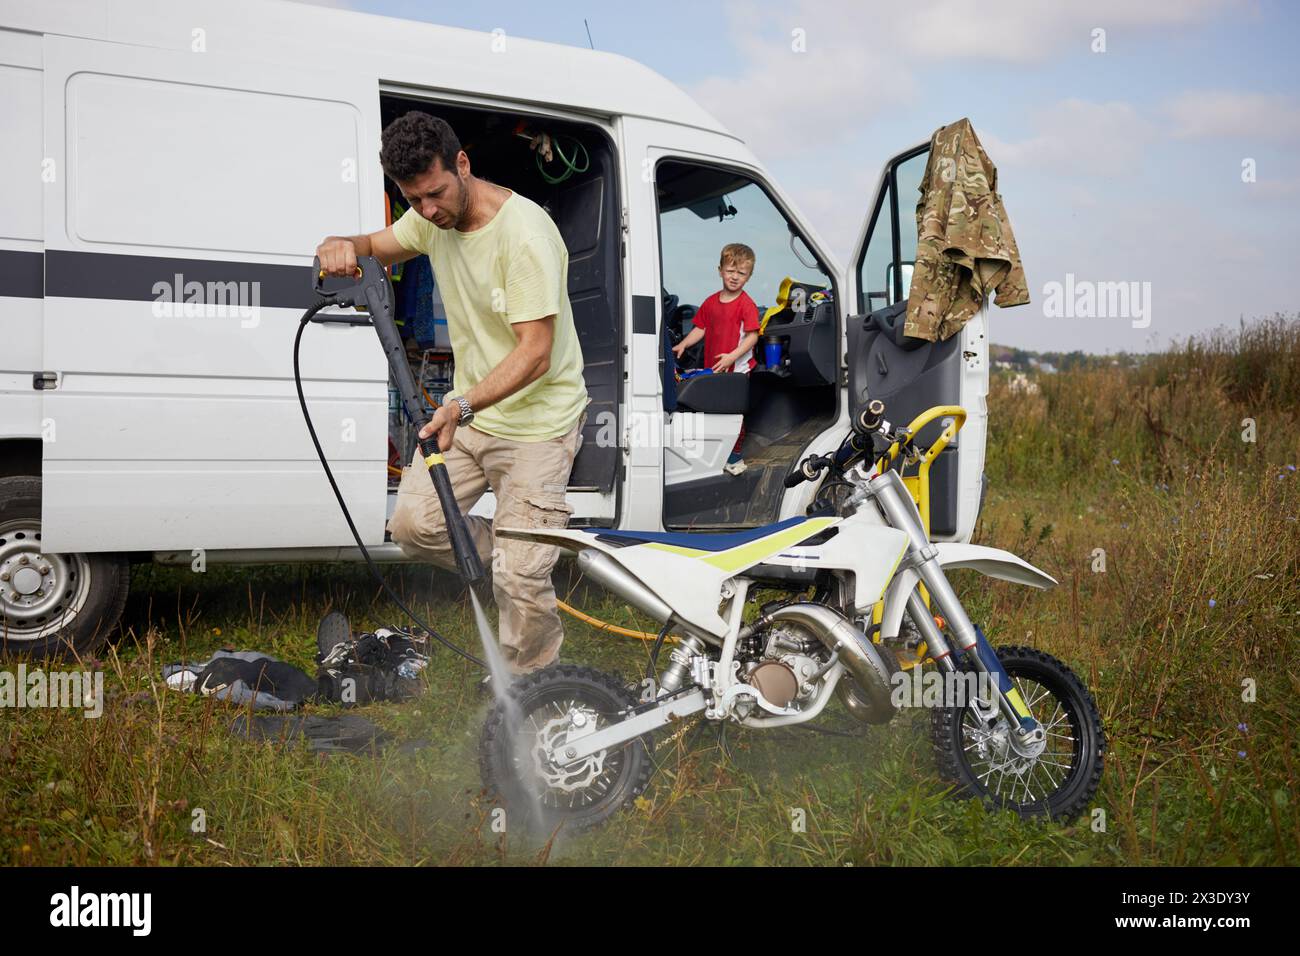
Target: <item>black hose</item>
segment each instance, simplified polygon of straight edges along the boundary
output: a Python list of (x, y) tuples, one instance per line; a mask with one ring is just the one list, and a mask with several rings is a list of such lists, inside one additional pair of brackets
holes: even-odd
[(650, 658), (647, 666), (646, 679), (654, 680), (657, 676), (657, 663), (658, 657), (671, 626), (671, 622), (667, 622), (660, 631), (652, 647)]
[(485, 668), (486, 664), (472, 654), (454, 644), (426, 624), (404, 604), (385, 579), (364, 545), (329, 466), (310, 416), (303, 389), (300, 371), (300, 344), (303, 331), (321, 309), (337, 303), (327, 298), (313, 305), (303, 314), (294, 340), (293, 353), (294, 378), (301, 409), (314, 447), (350, 530), (370, 570), (392, 602), (413, 621), (438, 642), (469, 662)]

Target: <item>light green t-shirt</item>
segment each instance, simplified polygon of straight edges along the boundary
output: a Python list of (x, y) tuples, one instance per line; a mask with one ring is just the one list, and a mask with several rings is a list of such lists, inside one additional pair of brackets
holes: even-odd
[(540, 205), (513, 192), (486, 225), (472, 232), (441, 229), (410, 208), (393, 226), (394, 236), (406, 250), (429, 255), (436, 282), (445, 307), (455, 366), (454, 389), (447, 398), (465, 394), (488, 375), (518, 344), (511, 324), (556, 315), (549, 370), (540, 378), (492, 406), (477, 410), (471, 426), (494, 436), (521, 441), (540, 441), (557, 437), (570, 431), (589, 400), (583, 377), (583, 362), (567, 290), (568, 253), (557, 227)]

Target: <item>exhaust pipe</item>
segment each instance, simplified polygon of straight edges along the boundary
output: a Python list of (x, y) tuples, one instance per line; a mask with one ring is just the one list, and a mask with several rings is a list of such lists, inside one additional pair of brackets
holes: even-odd
[(892, 689), (891, 670), (867, 637), (842, 615), (826, 605), (805, 602), (785, 605), (765, 616), (765, 622), (793, 624), (809, 631), (831, 651), (836, 651), (852, 677), (852, 683), (841, 681), (837, 688), (841, 700), (855, 718), (871, 724), (888, 723), (896, 713), (891, 697)]
[(674, 614), (669, 606), (638, 579), (606, 554), (588, 546), (576, 555), (577, 564), (584, 575), (588, 575), (609, 590), (663, 624)]
[[(804, 602), (782, 606), (747, 628), (749, 632), (764, 624), (788, 623), (808, 631), (830, 650), (838, 653), (852, 677), (852, 682), (841, 681), (837, 689), (846, 707), (854, 717), (867, 723), (880, 724), (889, 722), (896, 713), (892, 701), (891, 670), (865, 635), (842, 615), (826, 605)], [(636, 577), (603, 552), (585, 547), (576, 557), (580, 571), (661, 623), (673, 618), (690, 633), (698, 631), (688, 623), (675, 618), (672, 609)], [(707, 640), (713, 636), (701, 633)]]

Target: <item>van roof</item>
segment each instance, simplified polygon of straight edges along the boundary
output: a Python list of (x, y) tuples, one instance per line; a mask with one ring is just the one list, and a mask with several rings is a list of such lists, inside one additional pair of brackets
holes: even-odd
[(328, 71), (331, 61), (345, 62), (384, 83), (475, 94), (606, 115), (634, 115), (693, 127), (736, 138), (707, 111), (676, 85), (640, 62), (617, 54), (493, 33), (474, 31), (286, 0), (70, 0), (57, 4), (2, 3), (4, 25), (22, 29), (153, 47), (191, 51), (194, 30), (202, 28), (205, 51)]

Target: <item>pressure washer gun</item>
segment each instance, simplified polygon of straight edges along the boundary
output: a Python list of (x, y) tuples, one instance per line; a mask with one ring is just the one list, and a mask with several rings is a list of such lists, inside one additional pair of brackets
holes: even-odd
[[(417, 433), (432, 420), (426, 413), (394, 319), (394, 296), (392, 287), (384, 268), (374, 256), (359, 257), (356, 278), (326, 277), (318, 258), (313, 261), (313, 290), (323, 301), (317, 304), (319, 308), (330, 306), (353, 307), (368, 314), (364, 316), (329, 314), (312, 316), (314, 322), (373, 326), (378, 336), (406, 415), (416, 425)], [(460, 575), (469, 584), (475, 584), (484, 577), (484, 569), (465, 520), (458, 507), (446, 467), (435, 436), (417, 440), (444, 513), (452, 548)]]

